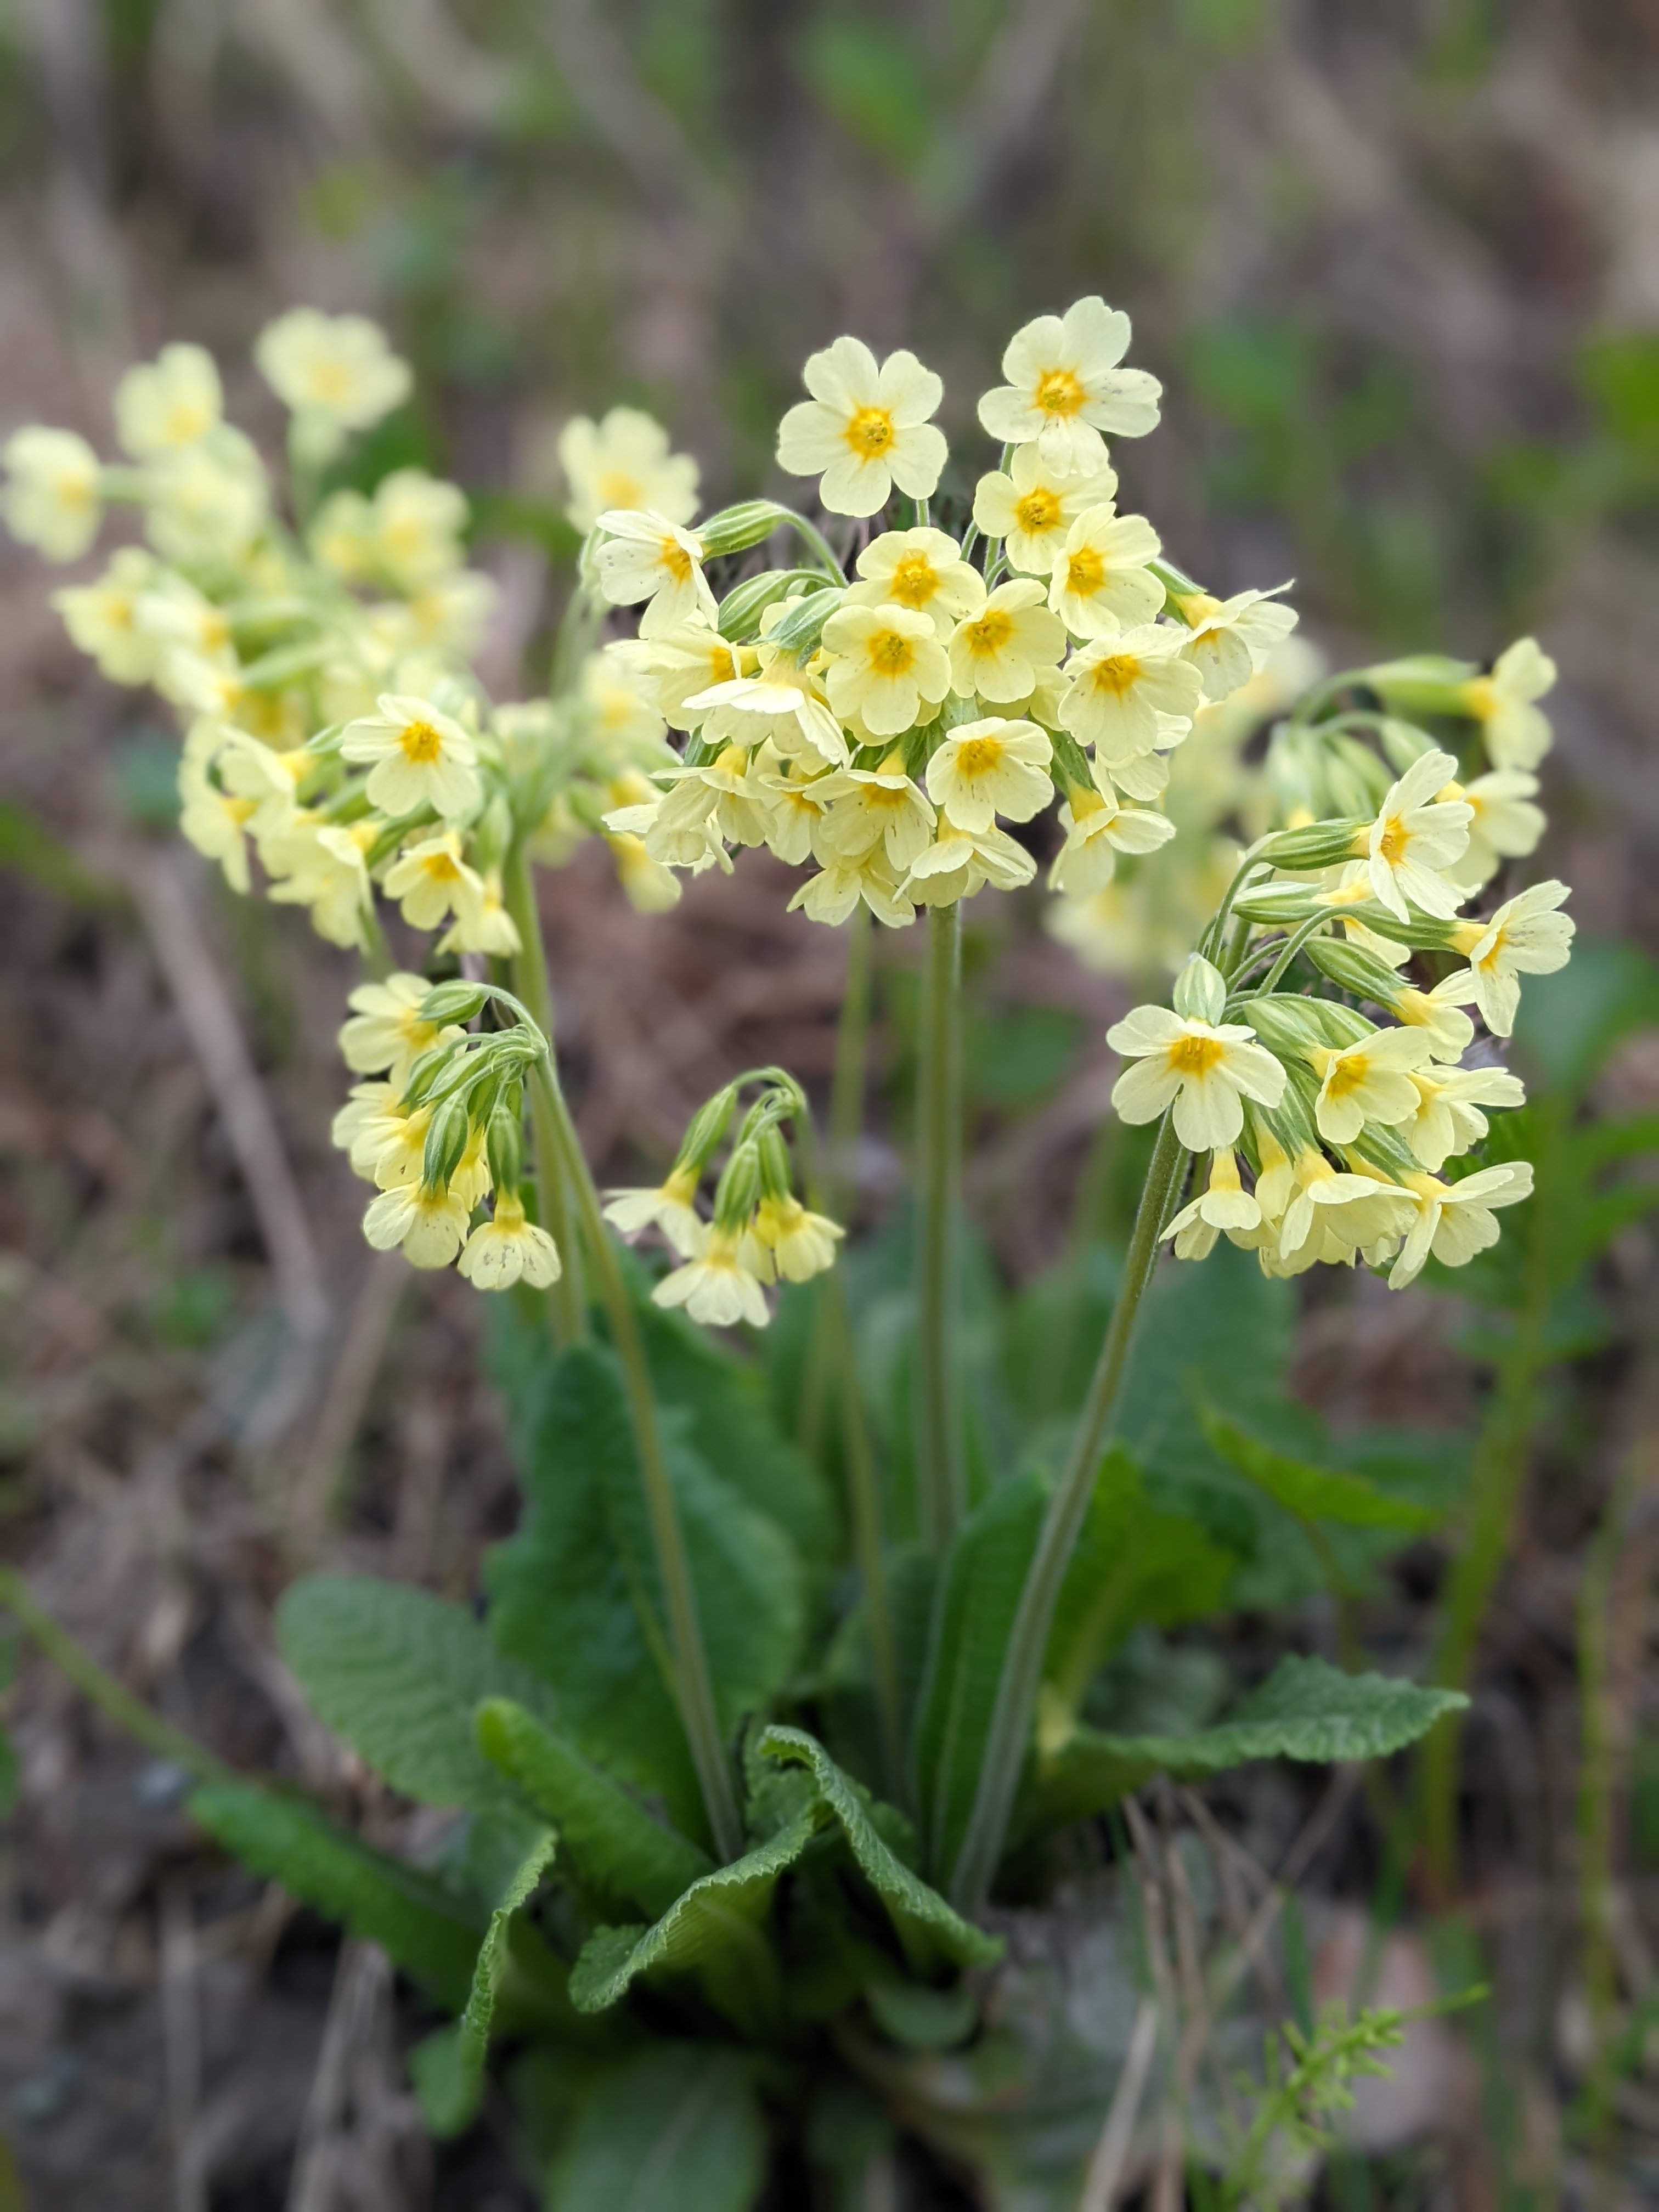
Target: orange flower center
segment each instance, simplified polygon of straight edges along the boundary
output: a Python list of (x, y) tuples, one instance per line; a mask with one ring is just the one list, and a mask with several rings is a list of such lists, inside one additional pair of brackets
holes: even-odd
[(1385, 828), (1379, 847), (1380, 855), (1391, 866), (1398, 865), (1406, 854), (1410, 841), (1410, 833), (1401, 819), (1398, 817), (1390, 818)]
[(892, 445), (896, 433), (890, 412), (882, 407), (866, 406), (857, 410), (848, 422), (844, 434), (854, 452), (865, 460), (875, 459), (885, 454)]
[(1014, 624), (1009, 614), (1000, 609), (988, 611), (960, 633), (971, 653), (990, 659), (1001, 653), (1013, 636)]
[(1074, 372), (1067, 368), (1055, 368), (1044, 373), (1038, 381), (1035, 395), (1035, 404), (1043, 412), (1052, 417), (1063, 418), (1076, 414), (1086, 402), (1088, 393)]
[(692, 557), (676, 538), (664, 538), (659, 543), (658, 559), (675, 584), (684, 585), (690, 580), (692, 571)]
[(1028, 534), (1039, 535), (1053, 529), (1061, 517), (1061, 502), (1058, 495), (1047, 489), (1038, 488), (1025, 494), (1015, 505), (1015, 518), (1018, 527)]
[(1090, 597), (1098, 591), (1106, 579), (1106, 565), (1101, 554), (1092, 547), (1085, 547), (1067, 556), (1066, 589), (1079, 597)]
[(1203, 1078), (1225, 1058), (1225, 1043), (1214, 1037), (1199, 1035), (1187, 1035), (1169, 1047), (1169, 1065), (1171, 1072), (1186, 1078)]
[(888, 589), (890, 597), (898, 603), (918, 611), (926, 606), (937, 592), (939, 582), (936, 568), (927, 555), (913, 551), (903, 556), (896, 565)]

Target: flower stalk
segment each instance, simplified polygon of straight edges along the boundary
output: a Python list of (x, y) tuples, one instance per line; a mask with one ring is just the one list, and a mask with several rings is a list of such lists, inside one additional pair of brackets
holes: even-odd
[(966, 1482), (959, 1369), (960, 1250), (959, 1194), (963, 1118), (961, 1052), (960, 908), (954, 902), (929, 908), (929, 939), (922, 1000), (918, 1059), (915, 1451), (918, 1511), (921, 1539), (931, 1550), (943, 1552), (966, 1512)]
[(1165, 1115), (1155, 1145), (1126, 1258), (1122, 1281), (1063, 1469), (1044, 1516), (1003, 1659), (973, 1807), (948, 1889), (957, 1909), (975, 1914), (984, 1906), (1000, 1856), (1029, 1742), (1049, 1632), (1066, 1570), (1086, 1516), (1127, 1365), (1140, 1304), (1156, 1265), (1158, 1243), (1187, 1156), (1170, 1114)]
[[(589, 1331), (580, 1246), (555, 1121), (538, 1086), (532, 1092), (531, 1114), (543, 1224), (553, 1237), (562, 1260), (562, 1271), (548, 1292), (550, 1327), (560, 1348), (584, 1340)], [(517, 930), (520, 948), (510, 962), (513, 991), (525, 1004), (553, 1049), (553, 1009), (539, 915), (529, 862), (522, 841), (517, 841), (507, 856), (503, 874), (503, 901)]]

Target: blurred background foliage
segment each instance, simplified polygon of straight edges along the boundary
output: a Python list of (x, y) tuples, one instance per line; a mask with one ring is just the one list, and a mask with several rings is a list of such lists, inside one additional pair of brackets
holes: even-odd
[[(1447, 1620), (1435, 1553), (1419, 1547), (1368, 1625), (1391, 1651), (1487, 1620), (1465, 1785), (1466, 1881), (1480, 1911), (1445, 1925), (1448, 1986), (1494, 1974), (1506, 2000), (1480, 2031), (1488, 2140), (1444, 2196), (1407, 2175), (1346, 2181), (1336, 2202), (1540, 2205), (1564, 2202), (1560, 2145), (1592, 2137), (1617, 2101), (1652, 2148), (1640, 2011), (1659, 1879), (1659, 1749), (1649, 1620), (1659, 1516), (1652, 1252), (1640, 1224), (1659, 1103), (1651, 969), (1659, 945), (1651, 614), (1659, 587), (1659, 16), (1649, 0), (5, 0), (0, 7), (0, 426), (62, 421), (102, 441), (119, 370), (167, 340), (190, 337), (224, 368), (231, 414), (273, 443), (273, 404), (246, 365), (252, 335), (283, 306), (367, 310), (416, 364), (417, 397), (354, 454), (364, 483), (417, 461), (465, 485), (477, 556), (501, 587), (483, 672), (500, 696), (543, 679), (575, 538), (562, 516), (556, 432), (620, 399), (650, 407), (703, 465), (706, 505), (774, 485), (775, 422), (808, 352), (844, 330), (909, 346), (942, 374), (965, 492), (983, 464), (973, 410), (1009, 332), (1028, 316), (1097, 290), (1132, 312), (1135, 359), (1165, 381), (1165, 428), (1116, 454), (1127, 504), (1153, 515), (1170, 555), (1218, 592), (1293, 577), (1305, 632), (1335, 666), (1407, 648), (1488, 655), (1533, 629), (1559, 665), (1550, 833), (1534, 865), (1573, 884), (1590, 957), (1539, 994), (1530, 1139), (1552, 1153), (1559, 1199), (1470, 1275), (1455, 1328), (1431, 1286), (1393, 1304), (1344, 1283), (1297, 1321), (1291, 1380), (1338, 1431), (1403, 1419), (1460, 1428), (1475, 1441), (1489, 1506)], [(376, 1289), (325, 1141), (345, 969), (296, 920), (197, 887), (312, 1218), (322, 1265), (367, 1362), (353, 1427), (331, 1398), (287, 1459), (249, 1435), (244, 1416), (267, 1367), (270, 1279), (216, 1102), (112, 872), (171, 819), (172, 742), (76, 664), (32, 556), (0, 544), (0, 1512), (47, 1599), (172, 1717), (247, 1764), (281, 1759), (384, 1842), (410, 1839), (283, 1698), (266, 1607), (298, 1559), (368, 1566), (470, 1595), (480, 1553), (517, 1509), (493, 1403), (453, 1285)], [(0, 2087), (55, 2207), (167, 2202), (167, 2100), (179, 2077), (158, 2022), (172, 1882), (216, 1926), (265, 1908), (215, 1887), (164, 1776), (75, 1719), (69, 1700), (27, 1669), (9, 1696), (26, 1810), (7, 1895), (29, 1963), (0, 1991)], [(585, 1134), (603, 1173), (671, 1146), (686, 1109), (737, 1066), (780, 1059), (821, 1085), (830, 1072), (841, 948), (784, 921), (777, 884), (752, 854), (733, 882), (694, 885), (677, 921), (630, 915), (604, 872), (579, 864), (547, 886)], [(985, 1139), (970, 1182), (991, 1254), (1025, 1293), (1017, 1325), (1061, 1368), (1078, 1351), (1051, 1316), (1087, 1309), (1109, 1284), (1097, 1227), (1121, 1227), (1139, 1148), (1096, 1139), (1112, 1072), (1102, 1043), (1116, 980), (1085, 975), (1036, 927), (1035, 903), (981, 901), (969, 943), (975, 1109)], [(291, 2148), (333, 1971), (332, 1938), (304, 1921), (223, 1942), (254, 1962), (225, 2035)], [(884, 1091), (860, 1177), (868, 1212), (890, 1188), (893, 1131), (902, 1133), (912, 953), (885, 943), (877, 994)], [(508, 2185), (486, 2147), (439, 2172), (439, 2203)], [(130, 2008), (70, 2017), (62, 1960), (81, 1988), (126, 1990)], [(1588, 1811), (1575, 1803), (1580, 1743), (1595, 1751)]]

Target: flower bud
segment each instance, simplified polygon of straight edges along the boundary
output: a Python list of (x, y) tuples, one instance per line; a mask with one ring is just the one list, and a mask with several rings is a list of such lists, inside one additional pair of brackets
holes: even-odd
[(796, 569), (768, 570), (743, 580), (720, 603), (718, 625), (720, 634), (732, 641), (750, 641), (759, 635), (761, 617), (769, 606), (792, 595), (810, 594), (813, 590), (826, 587), (828, 580), (820, 570)]
[(1235, 899), (1231, 912), (1239, 918), (1260, 927), (1291, 928), (1311, 918), (1317, 909), (1314, 890), (1304, 887), (1275, 886), (1243, 892)]
[(422, 1180), (427, 1186), (436, 1188), (447, 1186), (465, 1155), (471, 1133), (471, 1120), (466, 1106), (459, 1099), (449, 1101), (437, 1109), (428, 1129), (423, 1157)]
[(724, 1087), (697, 1109), (686, 1130), (675, 1164), (676, 1170), (691, 1169), (700, 1175), (724, 1137), (735, 1107), (738, 1086), (733, 1083)]
[(1364, 851), (1364, 837), (1370, 825), (1364, 817), (1346, 817), (1312, 823), (1270, 836), (1257, 848), (1257, 858), (1276, 867), (1300, 871), (1315, 870), (1334, 866)]
[(828, 618), (843, 601), (844, 590), (834, 586), (812, 592), (786, 613), (768, 634), (767, 642), (795, 659), (817, 648)]
[(1378, 957), (1343, 937), (1316, 935), (1304, 944), (1303, 953), (1316, 969), (1344, 990), (1382, 1006), (1392, 1006), (1401, 994), (1402, 979)]
[(757, 1144), (750, 1140), (735, 1147), (723, 1171), (715, 1192), (714, 1217), (716, 1226), (726, 1230), (740, 1229), (747, 1224), (760, 1194), (762, 1176), (760, 1152)]
[(418, 1018), (424, 1024), (440, 1026), (465, 1024), (476, 1018), (490, 994), (485, 986), (464, 979), (458, 979), (436, 985), (422, 1002)]
[(497, 1192), (516, 1192), (522, 1179), (522, 1102), (516, 1085), (490, 1114), (487, 1130), (486, 1148), (492, 1182)]
[(762, 1188), (767, 1196), (780, 1199), (792, 1195), (793, 1188), (792, 1164), (788, 1147), (780, 1130), (775, 1123), (768, 1125), (759, 1132), (756, 1140), (758, 1152)]
[(1479, 672), (1476, 665), (1441, 655), (1423, 654), (1376, 665), (1364, 671), (1359, 680), (1380, 695), (1389, 706), (1410, 712), (1449, 714), (1466, 712), (1464, 688)]
[(1195, 953), (1190, 957), (1175, 982), (1173, 1001), (1176, 1012), (1186, 1018), (1196, 1018), (1214, 1025), (1222, 1020), (1227, 996), (1226, 985), (1219, 971), (1208, 960)]
[(1396, 775), (1403, 775), (1416, 760), (1436, 747), (1436, 740), (1413, 724), (1392, 717), (1385, 717), (1380, 722), (1377, 731), (1378, 739)]
[(763, 499), (737, 503), (708, 518), (698, 526), (696, 534), (702, 540), (706, 558), (714, 558), (744, 551), (764, 541), (787, 518), (784, 510), (770, 501)]

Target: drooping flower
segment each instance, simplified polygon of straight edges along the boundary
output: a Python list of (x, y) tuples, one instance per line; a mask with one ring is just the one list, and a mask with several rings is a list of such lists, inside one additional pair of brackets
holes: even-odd
[(1535, 770), (1553, 741), (1549, 720), (1535, 702), (1552, 690), (1558, 676), (1555, 664), (1530, 636), (1515, 641), (1498, 659), (1488, 675), (1474, 678), (1462, 689), (1461, 704), (1481, 726), (1488, 757), (1494, 769), (1527, 771)]
[(16, 539), (33, 546), (51, 562), (67, 562), (78, 558), (94, 540), (102, 518), (100, 465), (94, 450), (76, 433), (37, 426), (15, 431), (0, 453), (9, 478), (0, 501), (8, 526)]
[(1020, 578), (1000, 585), (976, 611), (957, 624), (951, 635), (949, 653), (951, 686), (961, 697), (977, 696), (991, 703), (1009, 704), (1027, 701), (1043, 672), (1056, 666), (1066, 648), (1065, 630), (1060, 622), (1043, 606), (1043, 586), (1036, 578)]
[(607, 509), (657, 513), (674, 524), (689, 525), (696, 513), (700, 467), (693, 457), (672, 453), (667, 432), (653, 417), (639, 410), (620, 405), (611, 408), (597, 425), (586, 416), (574, 416), (559, 434), (557, 453), (571, 493), (565, 512), (576, 529), (587, 533)]
[(1449, 880), (1466, 893), (1476, 892), (1498, 874), (1504, 859), (1525, 857), (1535, 850), (1546, 828), (1546, 814), (1534, 801), (1540, 787), (1536, 776), (1521, 770), (1498, 770), (1480, 776), (1461, 787), (1461, 797), (1473, 808), (1468, 845), (1463, 857), (1445, 871)]
[(111, 681), (130, 685), (148, 682), (155, 670), (158, 649), (155, 641), (142, 624), (138, 608), (154, 578), (155, 564), (150, 556), (139, 548), (129, 546), (118, 550), (103, 575), (91, 585), (61, 588), (52, 599), (75, 645), (94, 659), (101, 673)]
[(1129, 343), (1132, 327), (1127, 313), (1109, 308), (1097, 295), (1075, 301), (1063, 317), (1043, 315), (1025, 325), (1011, 340), (1001, 360), (1006, 384), (984, 393), (979, 404), (979, 422), (993, 439), (1018, 446), (1036, 441), (1049, 467), (1082, 472), (1099, 466), (1105, 458), (1102, 432), (1133, 437), (1152, 431), (1158, 421), (1161, 386), (1146, 372), (1120, 368)]
[(447, 819), (460, 819), (476, 809), (481, 795), (475, 741), (454, 720), (422, 699), (385, 693), (378, 701), (377, 712), (349, 724), (341, 741), (341, 757), (355, 763), (374, 763), (366, 790), (370, 804), (395, 819), (428, 805)]
[(682, 1257), (692, 1256), (705, 1224), (694, 1205), (701, 1178), (694, 1167), (676, 1166), (659, 1187), (619, 1189), (609, 1192), (604, 1210), (605, 1218), (625, 1237), (633, 1237), (655, 1226)]
[(932, 803), (906, 772), (897, 749), (875, 769), (835, 771), (819, 781), (818, 790), (826, 805), (815, 848), (821, 860), (829, 855), (853, 859), (879, 845), (890, 866), (902, 875), (932, 842), (937, 817)]
[(754, 1216), (753, 1234), (771, 1252), (778, 1276), (789, 1282), (802, 1283), (827, 1270), (835, 1263), (836, 1243), (846, 1234), (842, 1226), (828, 1218), (809, 1210), (793, 1194), (768, 1195), (762, 1197)]
[(972, 508), (975, 523), (985, 537), (1001, 541), (1011, 567), (1019, 573), (1050, 575), (1073, 524), (1086, 509), (1113, 504), (1118, 485), (1115, 471), (1105, 465), (1079, 475), (1066, 467), (1054, 468), (1044, 459), (1039, 441), (1016, 446), (1006, 472), (994, 471), (980, 477)]
[(1517, 1108), (1525, 1103), (1524, 1085), (1510, 1070), (1496, 1066), (1426, 1069), (1414, 1073), (1412, 1079), (1419, 1097), (1415, 1113), (1395, 1126), (1423, 1168), (1437, 1174), (1447, 1158), (1465, 1152), (1488, 1133), (1489, 1125), (1484, 1107)]
[(366, 1240), (377, 1250), (390, 1250), (401, 1246), (410, 1264), (423, 1270), (445, 1267), (455, 1259), (468, 1235), (469, 1208), (446, 1186), (410, 1180), (384, 1190), (370, 1203), (362, 1222)]
[(1036, 866), (1031, 854), (994, 823), (973, 831), (941, 820), (937, 836), (912, 863), (905, 880), (905, 893), (919, 904), (933, 907), (954, 904), (976, 895), (987, 884), (1001, 890), (1015, 890), (1033, 879)]
[(1016, 823), (1029, 820), (1048, 805), (1054, 793), (1048, 770), (1053, 745), (1047, 734), (1033, 723), (991, 718), (957, 726), (929, 759), (925, 776), (929, 796), (956, 828), (970, 833), (988, 830), (998, 814)]
[(684, 1306), (692, 1319), (711, 1326), (730, 1326), (744, 1320), (756, 1328), (767, 1327), (770, 1316), (763, 1292), (761, 1269), (768, 1264), (768, 1255), (750, 1233), (700, 1223), (693, 1257), (659, 1282), (651, 1292), (654, 1303), (665, 1307)]
[(860, 581), (849, 588), (847, 603), (869, 605), (892, 604), (929, 616), (939, 637), (947, 637), (957, 620), (970, 614), (985, 601), (985, 584), (980, 572), (963, 558), (957, 540), (928, 526), (882, 533), (860, 553), (855, 565)]
[(1066, 836), (1051, 866), (1049, 886), (1072, 897), (1088, 897), (1100, 891), (1113, 879), (1117, 854), (1139, 854), (1153, 851), (1176, 836), (1176, 825), (1168, 817), (1151, 811), (1124, 807), (1095, 787), (1073, 787), (1058, 814)]
[(1409, 919), (1408, 900), (1427, 915), (1444, 919), (1455, 915), (1462, 896), (1443, 872), (1461, 860), (1467, 848), (1474, 809), (1462, 799), (1447, 799), (1438, 796), (1455, 778), (1456, 763), (1449, 754), (1433, 750), (1417, 759), (1385, 795), (1364, 837), (1373, 895), (1402, 921)]
[(1094, 639), (1150, 622), (1164, 605), (1165, 586), (1147, 565), (1161, 550), (1157, 534), (1145, 517), (1118, 514), (1109, 505), (1088, 508), (1074, 520), (1053, 567), (1048, 603), (1076, 637)]
[(719, 610), (702, 570), (703, 548), (701, 538), (658, 512), (608, 509), (599, 517), (597, 527), (606, 534), (593, 557), (600, 592), (611, 605), (623, 605), (647, 602), (640, 623), (640, 635), (646, 640), (663, 637), (689, 622), (702, 620), (713, 627)]
[(528, 1220), (520, 1197), (502, 1191), (495, 1199), (492, 1218), (472, 1230), (459, 1258), (459, 1272), (481, 1291), (505, 1291), (521, 1280), (535, 1288), (545, 1289), (559, 1279), (563, 1268), (555, 1240), (544, 1228)]
[(1221, 601), (1202, 592), (1178, 595), (1176, 605), (1190, 632), (1184, 652), (1202, 678), (1206, 697), (1212, 702), (1223, 701), (1247, 684), (1297, 624), (1297, 611), (1280, 602), (1278, 593), (1290, 587), (1286, 584), (1269, 592), (1246, 590)]
[(1421, 1271), (1431, 1254), (1449, 1267), (1461, 1267), (1498, 1241), (1500, 1233), (1494, 1210), (1521, 1202), (1533, 1194), (1533, 1167), (1528, 1161), (1510, 1161), (1480, 1170), (1449, 1185), (1426, 1173), (1408, 1178), (1416, 1212), (1389, 1279), (1391, 1289), (1405, 1288)]
[(1112, 1092), (1112, 1104), (1122, 1120), (1133, 1126), (1156, 1120), (1173, 1103), (1176, 1134), (1189, 1151), (1208, 1150), (1236, 1145), (1243, 1127), (1243, 1098), (1249, 1097), (1271, 1109), (1280, 1103), (1286, 1080), (1285, 1069), (1247, 1026), (1237, 1024), (1212, 1024), (1157, 1006), (1142, 1006), (1108, 1031), (1107, 1044), (1133, 1063), (1120, 1075)]
[(1235, 1154), (1225, 1146), (1213, 1153), (1206, 1189), (1176, 1215), (1163, 1231), (1163, 1237), (1173, 1240), (1175, 1254), (1180, 1259), (1206, 1258), (1222, 1231), (1238, 1237), (1249, 1237), (1261, 1227), (1263, 1212), (1256, 1198), (1243, 1190)]
[(388, 897), (399, 902), (403, 919), (415, 928), (434, 930), (453, 912), (476, 911), (482, 902), (483, 885), (477, 872), (462, 859), (459, 836), (453, 830), (405, 848), (386, 876), (385, 889)]
[(820, 871), (800, 885), (789, 902), (788, 911), (800, 910), (819, 925), (836, 927), (846, 921), (861, 901), (884, 927), (897, 928), (915, 922), (915, 903), (903, 886), (902, 873), (889, 861), (884, 842), (878, 841), (854, 854), (817, 848)]
[(1419, 1096), (1412, 1078), (1432, 1056), (1431, 1041), (1423, 1031), (1408, 1028), (1381, 1029), (1342, 1048), (1317, 1048), (1310, 1056), (1322, 1078), (1316, 1107), (1316, 1121), (1321, 1135), (1329, 1143), (1345, 1145), (1358, 1139), (1367, 1121), (1389, 1127), (1406, 1120), (1417, 1111)]
[[(343, 947), (362, 949), (366, 944), (373, 901), (366, 853), (377, 831), (373, 820), (340, 825), (313, 819), (290, 829), (284, 842), (283, 878), (270, 884), (268, 894), (273, 902), (300, 904), (308, 909), (314, 929), (328, 941)], [(261, 855), (274, 875), (276, 857), (268, 841), (261, 844)]]
[(819, 476), (818, 499), (829, 512), (860, 517), (876, 514), (887, 501), (894, 484), (913, 499), (927, 499), (937, 485), (948, 451), (944, 434), (931, 422), (943, 397), (942, 381), (909, 351), (900, 349), (878, 365), (869, 348), (856, 337), (844, 337), (808, 359), (802, 375), (811, 398), (790, 408), (781, 422), (777, 450), (778, 464), (793, 476)]
[(1461, 1003), (1475, 1002), (1487, 1029), (1498, 1036), (1510, 1036), (1519, 1003), (1521, 975), (1554, 973), (1567, 963), (1576, 926), (1571, 918), (1556, 911), (1570, 896), (1569, 887), (1553, 878), (1526, 890), (1498, 908), (1487, 922), (1463, 922), (1455, 925), (1452, 945), (1469, 960), (1469, 968), (1447, 979), (1441, 988)]

